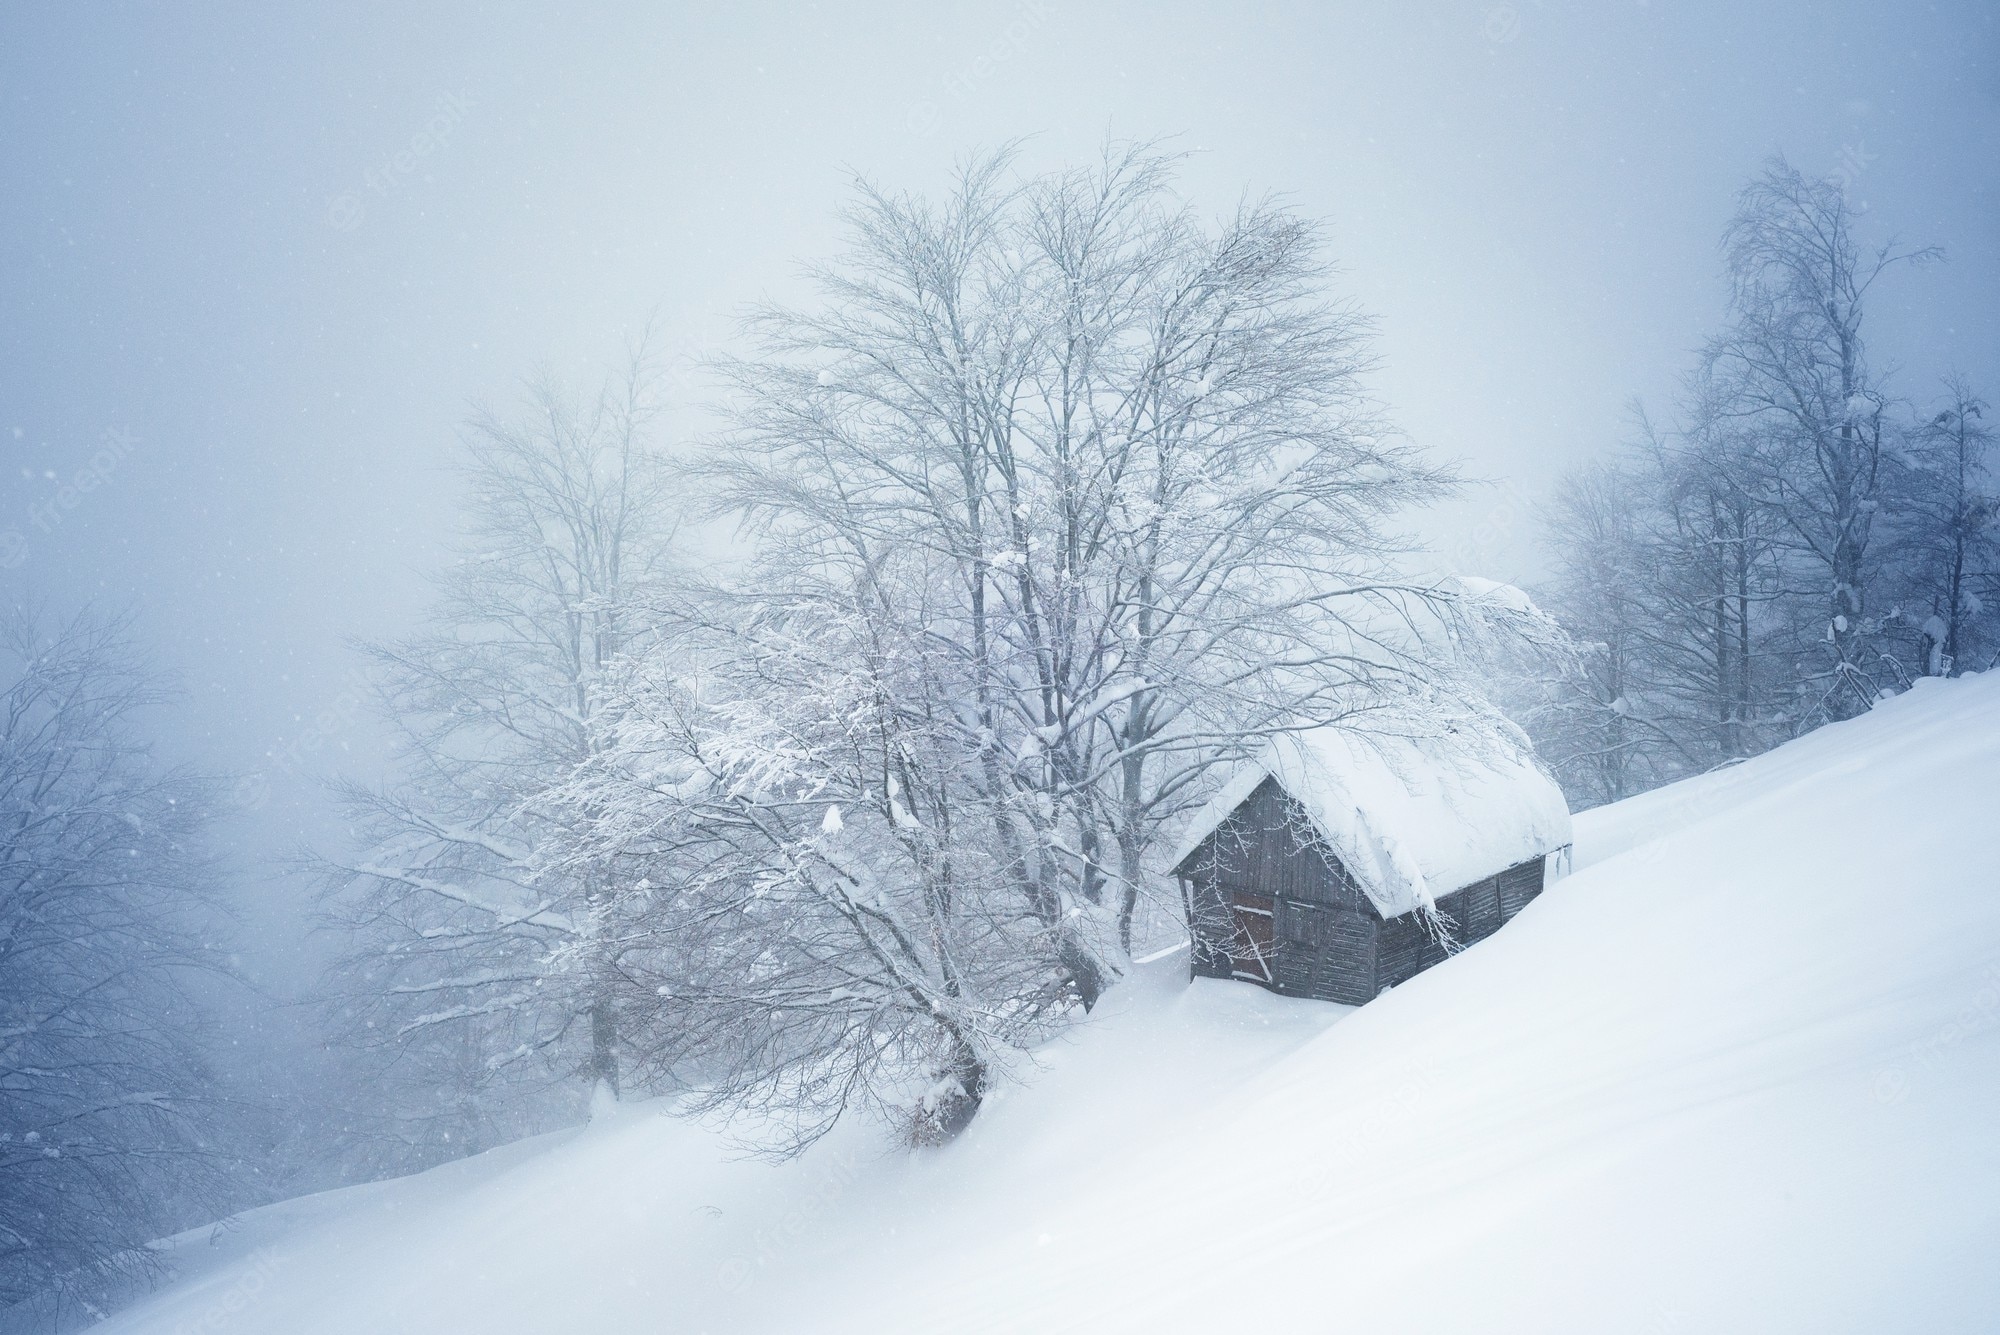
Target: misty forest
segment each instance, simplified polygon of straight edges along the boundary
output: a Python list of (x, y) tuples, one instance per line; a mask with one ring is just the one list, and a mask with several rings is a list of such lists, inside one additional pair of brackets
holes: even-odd
[(0, 555), (0, 1331), (1180, 1331), (1272, 1321), (1307, 1330), (1989, 1330), (2000, 1232), (2000, 900), (1990, 833), (2000, 791), (2000, 264), (1994, 256), (2000, 26), (1983, 6), (1765, 4), (1174, 8), (657, 12), (164, 11), (25, 7), (0, 19), (8, 104)]

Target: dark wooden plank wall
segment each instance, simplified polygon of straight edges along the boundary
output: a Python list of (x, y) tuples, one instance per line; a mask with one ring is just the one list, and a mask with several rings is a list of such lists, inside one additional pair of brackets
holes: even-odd
[[(1230, 898), (1239, 891), (1272, 898), (1276, 905), (1275, 991), (1356, 1005), (1446, 959), (1446, 951), (1413, 912), (1385, 921), (1319, 839), (1302, 808), (1268, 777), (1180, 866), (1193, 943), (1192, 968), (1197, 975), (1232, 977), (1228, 948), (1235, 931)], [(1442, 897), (1437, 903), (1459, 947), (1490, 935), (1542, 891), (1546, 860), (1538, 857)]]
[[(1545, 871), (1545, 858), (1537, 857), (1437, 899), (1437, 905), (1458, 948), (1490, 936), (1541, 892)], [(1426, 929), (1419, 914), (1412, 912), (1384, 922), (1378, 958), (1377, 989), (1393, 986), (1442, 961), (1448, 953)]]
[(1541, 893), (1546, 880), (1545, 858), (1538, 858), (1509, 869), (1495, 878), (1501, 905), (1501, 917), (1503, 921), (1510, 919)]

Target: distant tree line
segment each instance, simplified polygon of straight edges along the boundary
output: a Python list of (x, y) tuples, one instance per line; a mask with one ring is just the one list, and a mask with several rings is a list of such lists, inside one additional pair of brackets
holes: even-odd
[(1946, 374), (1932, 395), (1903, 399), (1868, 353), (1864, 314), (1897, 269), (1939, 258), (1935, 250), (1866, 242), (1842, 188), (1776, 160), (1744, 188), (1722, 238), (1729, 295), (1723, 327), (1705, 344), (1664, 421), (1635, 410), (1631, 438), (1613, 457), (1577, 468), (1562, 481), (1544, 514), (1555, 569), (1542, 601), (1577, 642), (1576, 670), (1544, 678), (1513, 701), (1577, 806), (1600, 804), (1755, 753), (1819, 724), (1850, 717), (1920, 678), (1991, 667), (2000, 648), (2000, 532), (1987, 405), (1962, 375)]

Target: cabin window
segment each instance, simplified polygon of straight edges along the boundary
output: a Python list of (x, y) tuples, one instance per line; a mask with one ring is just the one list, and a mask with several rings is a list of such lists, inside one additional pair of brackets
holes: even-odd
[(1282, 899), (1278, 901), (1278, 935), (1285, 940), (1317, 945), (1313, 932), (1312, 912), (1309, 906), (1296, 900)]

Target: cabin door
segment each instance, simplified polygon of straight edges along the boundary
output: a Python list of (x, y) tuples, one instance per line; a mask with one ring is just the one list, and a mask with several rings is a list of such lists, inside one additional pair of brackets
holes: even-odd
[(1237, 892), (1231, 897), (1234, 932), (1231, 954), (1232, 977), (1267, 985), (1274, 979), (1275, 933), (1274, 901), (1271, 897)]

